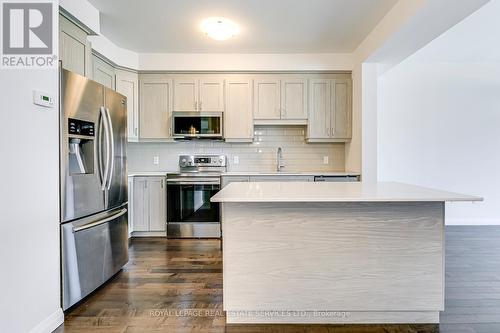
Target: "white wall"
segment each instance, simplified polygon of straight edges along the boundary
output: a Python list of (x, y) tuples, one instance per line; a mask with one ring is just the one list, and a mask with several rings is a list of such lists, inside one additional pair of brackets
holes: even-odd
[[(422, 0), (399, 0), (356, 49), (353, 55), (353, 135), (351, 143), (346, 145), (346, 170), (361, 171), (364, 181), (376, 181), (376, 154), (371, 146), (376, 140), (377, 95), (373, 92), (377, 91), (377, 81), (374, 76), (398, 64), (438, 36), (442, 34), (485, 4), (490, 0), (471, 0), (467, 1), (445, 0), (436, 1)], [(376, 68), (369, 64), (377, 64)]]
[(125, 49), (119, 47), (103, 35), (99, 35), (95, 36), (89, 36), (88, 39), (91, 43), (92, 48), (116, 64), (125, 67), (136, 70), (139, 68), (139, 55), (132, 51)]
[(352, 54), (299, 54), (235, 54), (139, 54), (139, 69), (144, 70), (248, 70), (333, 70), (348, 71), (352, 70)]
[(500, 9), (500, 0), (493, 0), (430, 43), (402, 63), (383, 75), (379, 81), (378, 108), (378, 176), (380, 180), (396, 180), (483, 196), (484, 203), (450, 205), (447, 211), (447, 224), (500, 224), (500, 164), (500, 45), (495, 42), (495, 31), (500, 31), (498, 16)]
[(0, 134), (0, 173), (2, 177), (0, 188), (0, 261), (2, 266), (0, 276), (0, 331), (12, 333), (41, 332), (50, 332), (63, 322), (63, 314), (60, 306), (59, 231), (59, 201), (58, 106), (52, 109), (47, 109), (33, 105), (32, 89), (35, 89), (50, 93), (58, 100), (58, 69), (18, 70), (14, 69), (0, 70), (0, 89), (1, 93), (0, 116), (1, 129)]
[(486, 200), (482, 203), (470, 204), (464, 203), (449, 205), (446, 218), (449, 224), (500, 224), (500, 119), (500, 63), (409, 63), (400, 65), (384, 75), (379, 85), (378, 140), (378, 180), (393, 180), (482, 196)]

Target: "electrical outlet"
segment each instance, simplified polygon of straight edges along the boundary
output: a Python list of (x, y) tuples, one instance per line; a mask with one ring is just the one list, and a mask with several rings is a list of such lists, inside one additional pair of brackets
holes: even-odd
[(329, 156), (323, 156), (323, 164), (329, 164)]
[(159, 163), (159, 156), (154, 156), (153, 159), (153, 163), (154, 165), (158, 165)]
[(239, 163), (239, 156), (233, 156), (233, 163), (234, 165), (238, 165)]

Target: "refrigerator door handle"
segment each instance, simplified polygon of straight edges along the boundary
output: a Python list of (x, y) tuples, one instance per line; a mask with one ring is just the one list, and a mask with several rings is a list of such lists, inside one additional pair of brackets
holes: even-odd
[(114, 135), (112, 123), (109, 111), (109, 108), (106, 108), (106, 112), (107, 116), (109, 129), (111, 148), (111, 155), (109, 175), (108, 179), (107, 190), (109, 190), (111, 186), (114, 171), (115, 155)]
[(108, 217), (97, 221), (91, 222), (81, 226), (73, 228), (73, 232), (75, 233), (81, 231), (100, 225), (106, 223), (119, 217), (124, 215), (128, 211), (126, 207), (120, 211), (119, 212)]
[(101, 106), (100, 110), (101, 114), (102, 123), (104, 124), (104, 129), (106, 144), (106, 156), (105, 161), (106, 161), (103, 179), (101, 189), (103, 192), (106, 188), (106, 185), (108, 177), (110, 160), (110, 139), (108, 121), (104, 106)]
[(104, 185), (104, 176), (105, 178), (103, 171), (103, 145), (102, 130), (104, 118), (103, 119), (102, 106), (101, 109), (100, 115), (98, 119), (97, 129), (96, 134), (97, 132), (97, 143), (98, 149), (97, 158), (98, 174), (100, 182), (101, 190)]

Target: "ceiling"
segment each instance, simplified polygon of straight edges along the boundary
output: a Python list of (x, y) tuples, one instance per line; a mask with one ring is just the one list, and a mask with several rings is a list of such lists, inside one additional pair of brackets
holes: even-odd
[[(398, 0), (166, 0), (89, 0), (101, 13), (101, 33), (120, 47), (141, 53), (351, 53)], [(229, 18), (239, 24), (241, 29), (240, 35), (223, 42), (213, 41), (199, 31), (199, 24), (202, 19), (211, 16), (221, 16)]]

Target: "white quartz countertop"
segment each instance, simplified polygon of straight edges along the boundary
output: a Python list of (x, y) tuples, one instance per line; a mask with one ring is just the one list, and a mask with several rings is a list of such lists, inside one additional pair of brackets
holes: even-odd
[(399, 183), (391, 182), (365, 183), (361, 182), (256, 182), (236, 182), (228, 185), (210, 199), (214, 202), (421, 202), (431, 201), (438, 202), (463, 201), (483, 201), (480, 197), (466, 195)]
[(234, 171), (227, 172), (223, 173), (222, 172), (222, 176), (358, 176), (361, 174), (358, 172), (323, 172), (319, 171), (305, 172), (256, 172)]

